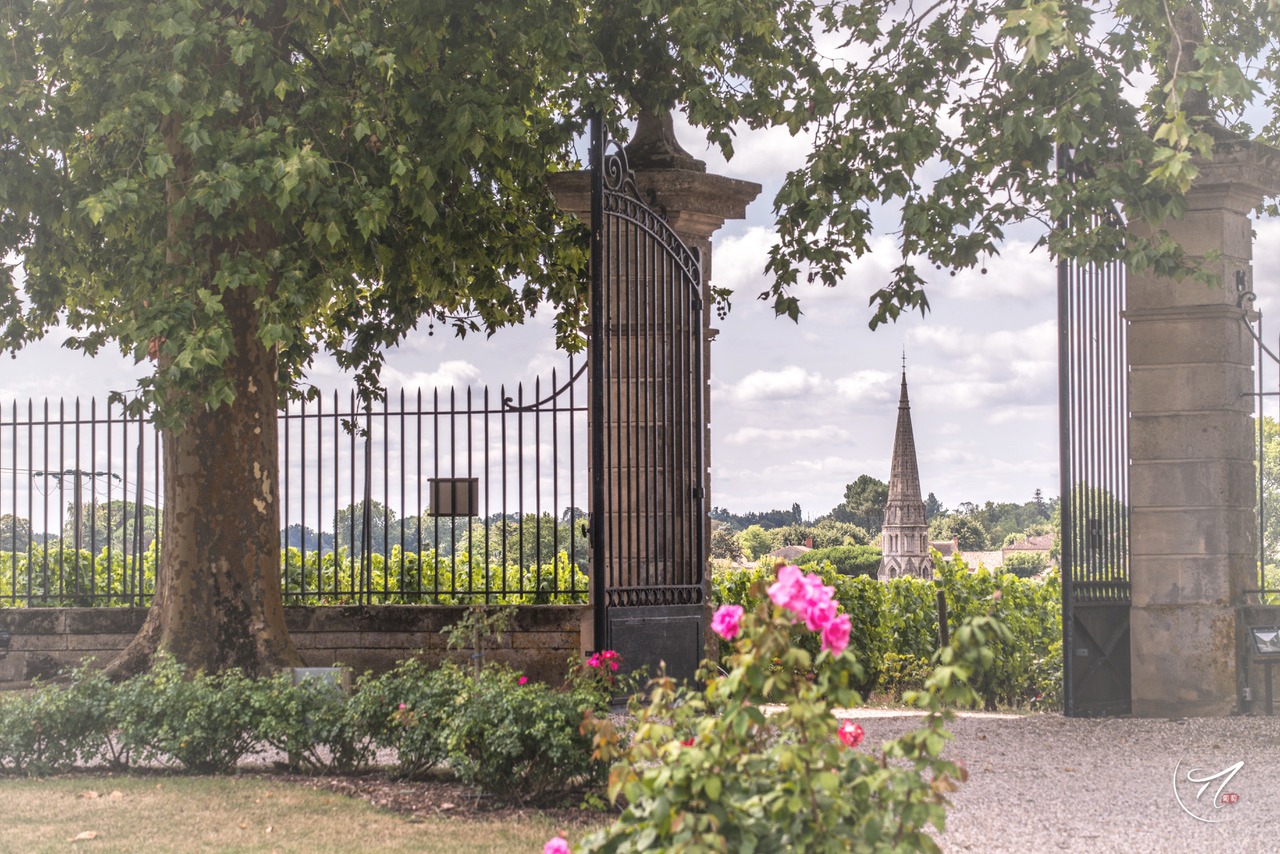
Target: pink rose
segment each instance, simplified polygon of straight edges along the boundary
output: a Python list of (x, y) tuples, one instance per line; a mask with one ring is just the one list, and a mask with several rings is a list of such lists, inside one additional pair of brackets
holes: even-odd
[(571, 854), (571, 848), (564, 838), (557, 836), (548, 841), (544, 847), (543, 854)]
[(807, 609), (802, 615), (809, 631), (821, 631), (836, 617), (837, 605), (831, 598), (815, 595), (808, 603)]
[(851, 632), (851, 622), (848, 614), (842, 614), (832, 618), (823, 628), (821, 638), (823, 649), (829, 650), (838, 655), (847, 648)]
[(865, 734), (862, 727), (853, 721), (845, 720), (840, 726), (837, 732), (839, 739), (846, 747), (855, 748), (862, 743)]
[(594, 668), (597, 668), (601, 666), (601, 660), (598, 654), (593, 654), (587, 659), (587, 665)]
[(521, 675), (517, 680), (517, 685), (525, 685), (528, 681), (528, 677)]
[(713, 614), (712, 630), (726, 640), (732, 640), (737, 637), (740, 631), (740, 626), (744, 613), (744, 608), (739, 605), (723, 605)]
[(407, 708), (405, 703), (400, 703), (398, 707), (400, 709), (399, 710), (403, 711)]
[(771, 600), (776, 605), (798, 613), (802, 610), (800, 604), (803, 600), (805, 587), (803, 574), (796, 565), (785, 565), (778, 568), (777, 573), (777, 581), (768, 588), (768, 594)]

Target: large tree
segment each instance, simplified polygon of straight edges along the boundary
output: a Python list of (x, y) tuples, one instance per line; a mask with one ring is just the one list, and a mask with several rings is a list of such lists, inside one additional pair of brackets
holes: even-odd
[(807, 4), (786, 0), (700, 0), (690, 3), (535, 0), (6, 0), (0, 9), (0, 291), (6, 346), (17, 349), (61, 322), (75, 332), (69, 344), (92, 354), (110, 343), (155, 366), (141, 381), (132, 406), (151, 411), (164, 431), (164, 546), (154, 603), (142, 631), (112, 669), (122, 674), (143, 667), (160, 647), (192, 665), (262, 672), (300, 662), (284, 624), (281, 598), (276, 413), (287, 395), (306, 392), (305, 372), (316, 353), (329, 352), (354, 375), (364, 398), (377, 395), (382, 353), (426, 319), (467, 332), (518, 322), (544, 300), (554, 306), (562, 344), (582, 344), (586, 243), (559, 211), (547, 188), (548, 173), (577, 166), (573, 146), (591, 108), (604, 107), (613, 123), (643, 109), (656, 115), (683, 100), (691, 116), (728, 144), (727, 126), (739, 115), (756, 124), (776, 121), (802, 80), (817, 77)]
[[(557, 307), (561, 338), (581, 344), (583, 248), (547, 194), (547, 173), (573, 165), (571, 144), (589, 107), (604, 107), (612, 119), (677, 107), (729, 154), (735, 127), (782, 125), (813, 136), (813, 154), (786, 179), (775, 201), (780, 239), (769, 261), (775, 308), (795, 318), (797, 282), (837, 283), (878, 227), (894, 234), (905, 258), (874, 296), (874, 324), (925, 303), (925, 274), (981, 265), (1013, 222), (1099, 212), (1114, 201), (1155, 220), (1180, 210), (1196, 155), (1210, 155), (1228, 115), (1254, 92), (1240, 64), (1255, 64), (1268, 79), (1277, 66), (1272, 4), (1226, 0), (1203, 11), (1177, 1), (1061, 4), (1056, 0), (945, 0), (927, 5), (803, 0), (9, 0), (0, 6), (0, 302), (8, 347), (21, 347), (61, 319), (77, 333), (71, 344), (92, 353), (111, 342), (156, 364), (136, 399), (165, 429), (165, 547), (154, 608), (119, 669), (141, 666), (158, 645), (193, 664), (263, 670), (297, 661), (280, 609), (275, 413), (317, 352), (328, 351), (353, 373), (366, 397), (375, 393), (382, 352), (427, 317), (468, 331), (517, 322), (541, 300)], [(1171, 271), (1185, 266), (1181, 251), (1159, 236), (1136, 242), (1078, 215), (1048, 239), (1051, 251), (1076, 257), (1121, 258)], [(1059, 183), (1051, 163), (1055, 142), (1073, 147), (1080, 179)], [(1150, 71), (1147, 101), (1133, 101)]]

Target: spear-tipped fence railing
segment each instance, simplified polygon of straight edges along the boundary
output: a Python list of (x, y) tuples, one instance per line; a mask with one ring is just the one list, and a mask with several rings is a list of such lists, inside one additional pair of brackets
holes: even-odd
[[(508, 388), (469, 387), (393, 393), (367, 407), (352, 394), (331, 394), (295, 404), (280, 414), (280, 500), (283, 592), (286, 604), (429, 604), (586, 602), (588, 589), (587, 490), (587, 400), (580, 387), (584, 371), (570, 363), (569, 372)], [(0, 414), (0, 607), (149, 604), (163, 537), (163, 479), (160, 435), (146, 419), (126, 416), (120, 404), (71, 401), (11, 403)]]

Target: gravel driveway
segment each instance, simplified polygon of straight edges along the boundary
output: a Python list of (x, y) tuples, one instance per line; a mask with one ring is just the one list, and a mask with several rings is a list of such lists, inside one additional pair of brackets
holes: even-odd
[[(944, 756), (965, 762), (971, 777), (954, 796), (941, 844), (947, 852), (1170, 852), (1280, 852), (1280, 718), (1244, 717), (1221, 719), (1078, 719), (1054, 714), (1020, 715), (962, 713), (949, 728), (955, 736)], [(896, 710), (858, 709), (840, 714), (862, 722), (869, 744), (889, 739), (919, 724), (918, 715)], [(1188, 775), (1201, 779), (1226, 771), (1207, 784), (1188, 780)], [(1213, 801), (1221, 785), (1222, 796), (1216, 809)], [(1243, 763), (1229, 780), (1230, 766)]]

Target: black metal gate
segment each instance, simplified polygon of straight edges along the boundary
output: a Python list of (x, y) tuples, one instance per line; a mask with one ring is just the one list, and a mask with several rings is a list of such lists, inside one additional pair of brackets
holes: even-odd
[[(1130, 622), (1127, 407), (1128, 373), (1123, 312), (1125, 307), (1125, 272), (1123, 263), (1082, 264), (1061, 260), (1058, 267), (1061, 518), (1060, 554), (1063, 603), (1064, 712), (1070, 716), (1126, 715), (1131, 711)], [(1060, 149), (1058, 166), (1065, 180), (1072, 180), (1069, 155)], [(1124, 227), (1118, 212), (1112, 210), (1110, 226)]]
[(628, 667), (654, 671), (662, 661), (676, 678), (692, 678), (703, 655), (706, 625), (705, 574), (705, 438), (701, 257), (685, 245), (663, 218), (641, 199), (623, 149), (607, 135), (598, 117), (591, 131), (592, 199), (590, 393), (592, 512), (591, 520), (595, 648), (617, 650)]

